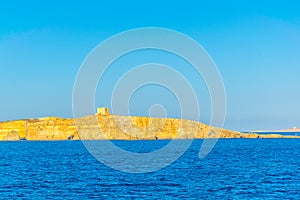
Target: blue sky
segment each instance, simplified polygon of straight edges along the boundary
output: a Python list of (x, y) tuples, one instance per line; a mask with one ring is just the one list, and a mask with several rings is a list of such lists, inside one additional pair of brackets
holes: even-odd
[[(172, 1), (75, 1), (71, 2), (54, 1), (13, 1), (1, 2), (0, 11), (0, 82), (1, 88), (0, 121), (15, 119), (53, 115), (67, 117), (72, 117), (72, 91), (77, 72), (84, 59), (93, 48), (102, 41), (112, 35), (129, 29), (141, 27), (161, 27), (173, 29), (188, 35), (197, 41), (205, 48), (217, 65), (222, 76), (227, 94), (227, 113), (225, 128), (240, 130), (267, 129), (282, 129), (300, 125), (300, 86), (299, 82), (300, 66), (300, 3), (296, 1), (222, 1), (185, 1), (180, 3)], [(179, 111), (173, 96), (154, 86), (150, 86), (133, 95), (135, 104), (130, 104), (132, 114), (147, 115), (149, 104), (173, 102), (174, 106), (167, 105), (168, 116), (176, 117)], [(179, 64), (168, 56), (153, 52), (145, 52), (119, 61), (128, 67), (155, 59), (163, 59), (167, 64), (174, 65)], [(204, 85), (200, 83), (198, 90), (198, 97), (202, 99), (200, 105), (202, 113), (201, 121), (208, 122), (210, 114), (208, 95)], [(98, 106), (110, 106), (108, 96), (98, 92), (96, 98)], [(113, 71), (105, 80), (117, 79), (118, 70)], [(159, 102), (155, 101), (157, 96), (161, 97)], [(108, 95), (111, 87), (106, 87)]]

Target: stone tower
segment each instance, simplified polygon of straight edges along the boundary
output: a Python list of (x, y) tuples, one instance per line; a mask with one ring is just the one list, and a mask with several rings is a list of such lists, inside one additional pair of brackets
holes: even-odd
[(100, 108), (97, 108), (97, 115), (100, 115), (105, 116), (110, 115), (109, 110), (108, 108), (104, 107)]

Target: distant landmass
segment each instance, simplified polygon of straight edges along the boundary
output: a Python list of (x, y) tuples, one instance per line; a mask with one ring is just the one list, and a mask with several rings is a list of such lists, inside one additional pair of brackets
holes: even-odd
[(192, 139), (197, 138), (201, 139), (206, 138), (300, 138), (300, 136), (291, 136), (276, 134), (243, 133), (209, 126), (200, 122), (170, 118), (154, 118), (148, 117), (126, 116), (114, 115), (110, 114), (108, 108), (98, 108), (97, 114), (73, 119), (72, 118), (48, 117), (33, 119), (16, 120), (12, 121), (0, 122), (0, 141), (38, 140), (146, 140), (169, 139)]
[(277, 133), (284, 132), (286, 133), (290, 132), (292, 133), (296, 132), (300, 132), (300, 128), (295, 127), (291, 128), (282, 130), (256, 130), (251, 132), (258, 133)]

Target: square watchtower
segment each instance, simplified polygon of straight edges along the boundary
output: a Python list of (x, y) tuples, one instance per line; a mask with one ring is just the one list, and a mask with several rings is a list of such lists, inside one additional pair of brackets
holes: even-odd
[(105, 107), (100, 107), (102, 108), (97, 108), (97, 115), (100, 115), (105, 116), (110, 115), (109, 110), (109, 109)]

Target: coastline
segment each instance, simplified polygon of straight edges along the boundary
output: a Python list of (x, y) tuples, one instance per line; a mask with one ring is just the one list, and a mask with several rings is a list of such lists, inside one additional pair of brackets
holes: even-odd
[(295, 129), (291, 128), (292, 129), (278, 130), (258, 130), (252, 131), (250, 132), (257, 133), (283, 133), (281, 132), (290, 133), (296, 133), (300, 132), (300, 129), (298, 128)]
[(228, 139), (237, 138), (249, 138), (253, 139), (258, 138), (300, 138), (300, 136), (273, 134), (245, 133), (213, 127), (207, 125), (200, 122), (171, 118), (158, 118), (131, 116), (123, 116), (110, 114), (107, 108), (99, 108), (97, 114), (74, 119), (70, 118), (48, 117), (0, 122), (0, 141), (53, 141), (76, 140), (159, 140), (182, 139), (204, 139), (209, 138), (213, 139), (220, 138)]

